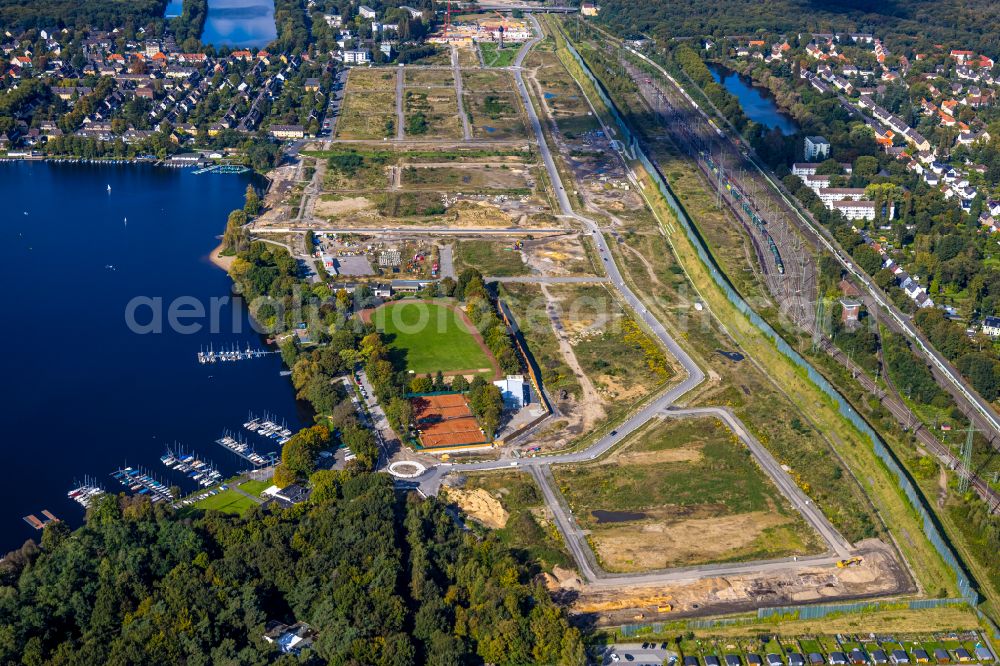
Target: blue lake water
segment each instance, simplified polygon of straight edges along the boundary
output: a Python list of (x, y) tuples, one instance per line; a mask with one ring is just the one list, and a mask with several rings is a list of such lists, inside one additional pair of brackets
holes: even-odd
[(218, 46), (226, 45), (247, 48), (262, 48), (275, 39), (277, 35), (274, 17), (274, 0), (208, 0), (208, 13), (201, 41), (207, 44)]
[(785, 135), (795, 134), (799, 128), (791, 117), (780, 110), (770, 92), (763, 88), (753, 85), (750, 79), (730, 70), (709, 63), (709, 69), (713, 78), (717, 83), (721, 83), (729, 92), (736, 96), (747, 117), (754, 121), (771, 129), (776, 127)]
[(164, 14), (164, 18), (173, 18), (181, 15), (183, 8), (183, 0), (170, 0), (167, 5)]
[[(189, 170), (144, 166), (91, 166), (36, 163), (0, 163), (0, 194), (5, 202), (0, 213), (0, 269), (7, 299), (0, 316), (6, 342), (0, 368), (8, 386), (3, 413), (4, 480), (0, 485), (0, 553), (20, 545), (26, 538), (41, 536), (20, 518), (46, 508), (75, 526), (82, 521), (83, 509), (65, 496), (76, 478), (95, 476), (107, 490), (123, 490), (109, 474), (120, 465), (146, 466), (164, 481), (194, 491), (195, 485), (159, 462), (167, 446), (177, 442), (216, 463), (224, 473), (233, 473), (248, 466), (214, 442), (225, 429), (240, 430), (249, 410), (274, 412), (295, 429), (304, 417), (277, 356), (233, 363), (198, 365), (195, 355), (202, 345), (263, 345), (251, 327), (244, 307), (221, 303), (217, 334), (205, 329), (192, 333), (135, 334), (126, 324), (126, 307), (135, 296), (162, 300), (165, 324), (170, 304), (185, 296), (211, 307), (211, 299), (230, 296), (231, 279), (207, 260), (230, 210), (240, 205), (249, 176), (194, 174)], [(243, 431), (264, 452), (278, 447)], [(151, 309), (140, 308), (135, 319), (148, 323)]]

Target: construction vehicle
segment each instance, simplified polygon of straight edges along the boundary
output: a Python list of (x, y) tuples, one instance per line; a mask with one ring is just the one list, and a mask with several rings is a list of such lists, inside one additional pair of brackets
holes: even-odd
[(844, 568), (853, 566), (861, 564), (863, 561), (863, 557), (857, 556), (837, 561), (837, 568)]
[(662, 613), (671, 612), (673, 609), (671, 604), (667, 603), (662, 603), (664, 604), (659, 604), (656, 608), (657, 612)]

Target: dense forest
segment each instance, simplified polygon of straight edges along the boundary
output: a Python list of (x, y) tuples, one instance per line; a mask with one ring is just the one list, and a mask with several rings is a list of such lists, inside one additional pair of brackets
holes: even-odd
[(75, 28), (94, 28), (104, 30), (130, 25), (134, 30), (162, 19), (168, 0), (0, 0), (0, 27), (11, 28), (30, 28), (49, 29), (66, 27)]
[[(0, 562), (0, 664), (267, 664), (322, 663), (379, 665), (493, 663), (584, 664), (582, 640), (540, 585), (532, 582), (529, 571), (492, 537), (479, 540), (463, 530), (438, 501), (398, 496), (387, 475), (322, 471), (314, 475), (310, 502), (285, 510), (257, 506), (242, 518), (216, 512), (180, 514), (146, 500), (107, 496), (89, 510), (86, 525), (72, 533), (60, 522), (47, 527), (39, 546), (30, 541)], [(268, 620), (308, 622), (318, 635), (299, 659), (280, 653), (261, 638)]]
[(914, 0), (910, 1), (838, 0), (823, 3), (816, 0), (778, 0), (763, 3), (752, 0), (724, 0), (708, 3), (699, 0), (657, 1), (649, 4), (629, 2), (625, 0), (609, 0), (601, 3), (601, 18), (629, 32), (644, 33), (662, 38), (737, 35), (749, 35), (761, 30), (774, 32), (813, 31), (819, 32), (848, 31), (875, 32), (884, 36), (889, 49), (921, 48), (932, 43), (943, 43), (989, 53), (1000, 53), (1000, 32), (982, 27), (996, 25), (1000, 17), (1000, 5), (990, 0)]

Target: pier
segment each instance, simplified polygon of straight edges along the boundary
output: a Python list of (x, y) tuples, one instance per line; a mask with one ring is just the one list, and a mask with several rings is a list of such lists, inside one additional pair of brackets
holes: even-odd
[(221, 481), (222, 475), (213, 464), (200, 459), (190, 452), (186, 453), (178, 447), (176, 452), (170, 448), (167, 449), (165, 455), (161, 457), (161, 462), (168, 468), (184, 474), (191, 480), (204, 487), (209, 487)]
[(28, 515), (23, 517), (23, 520), (35, 529), (40, 530), (44, 528), (48, 524), (59, 521), (59, 519), (47, 510), (42, 510), (43, 519), (40, 519), (33, 514)]
[(169, 487), (149, 474), (131, 467), (124, 467), (114, 472), (110, 475), (136, 495), (146, 495), (154, 502), (165, 501), (169, 502), (173, 500)]
[(265, 413), (263, 418), (255, 417), (250, 413), (248, 422), (244, 423), (243, 427), (247, 430), (263, 437), (276, 441), (277, 444), (282, 445), (288, 441), (293, 434), (282, 419), (280, 426), (277, 422), (277, 417), (270, 416)]
[(221, 164), (200, 168), (193, 172), (194, 175), (198, 175), (208, 173), (231, 174), (242, 174), (251, 171), (248, 167), (242, 165), (224, 164)]
[(252, 464), (255, 468), (275, 464), (277, 460), (277, 455), (272, 452), (265, 455), (256, 452), (253, 447), (244, 441), (239, 436), (234, 437), (227, 432), (220, 439), (216, 440), (216, 443)]
[(217, 352), (211, 345), (206, 351), (203, 347), (197, 354), (197, 359), (200, 364), (206, 364), (220, 362), (232, 362), (263, 357), (272, 354), (279, 354), (281, 351), (274, 351), (259, 349), (253, 349), (249, 345), (244, 349), (240, 349), (234, 346), (228, 349), (223, 349)]
[(101, 496), (106, 494), (104, 489), (97, 483), (96, 479), (89, 477), (84, 477), (83, 483), (77, 485), (74, 481), (75, 487), (68, 492), (67, 496), (78, 503), (86, 509), (96, 500)]

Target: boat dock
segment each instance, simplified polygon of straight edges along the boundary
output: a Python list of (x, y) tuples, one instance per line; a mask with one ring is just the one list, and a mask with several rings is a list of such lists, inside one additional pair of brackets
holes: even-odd
[(247, 443), (239, 436), (234, 437), (226, 432), (216, 443), (254, 465), (255, 468), (277, 463), (277, 456), (275, 453), (261, 454), (256, 452), (251, 445)]
[(167, 467), (184, 474), (190, 479), (202, 486), (207, 487), (214, 485), (222, 479), (222, 475), (213, 464), (198, 458), (192, 453), (185, 453), (179, 447), (176, 452), (168, 448), (165, 455), (161, 457), (161, 462)]
[(59, 519), (46, 509), (41, 511), (44, 519), (40, 519), (33, 514), (28, 515), (23, 517), (23, 520), (35, 529), (40, 530), (44, 528), (48, 524), (59, 521)]
[(292, 435), (291, 430), (287, 428), (283, 419), (280, 425), (277, 422), (277, 417), (268, 416), (266, 412), (263, 418), (254, 417), (251, 413), (249, 416), (249, 420), (243, 424), (244, 428), (261, 436), (275, 441), (277, 444), (282, 445), (288, 441)]
[(173, 500), (169, 487), (144, 471), (130, 467), (124, 467), (114, 472), (110, 475), (136, 495), (146, 495), (154, 502), (165, 501), (169, 502)]
[(198, 352), (197, 357), (199, 363), (204, 364), (220, 362), (230, 362), (260, 358), (272, 354), (277, 354), (281, 352), (261, 349), (253, 349), (249, 345), (244, 349), (240, 349), (234, 346), (217, 351), (211, 346), (206, 350), (203, 348)]
[(105, 490), (97, 483), (96, 479), (88, 477), (84, 477), (83, 483), (78, 485), (69, 491), (68, 490), (67, 496), (78, 503), (86, 509), (97, 499), (101, 496), (105, 494)]
[(196, 169), (193, 174), (198, 175), (208, 173), (231, 174), (242, 174), (251, 171), (248, 167), (242, 165), (224, 164), (219, 164)]

